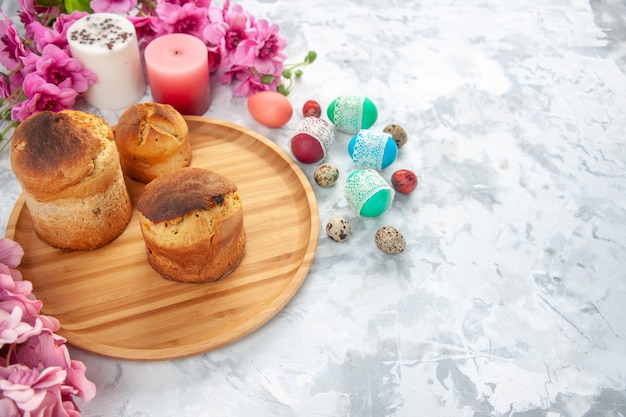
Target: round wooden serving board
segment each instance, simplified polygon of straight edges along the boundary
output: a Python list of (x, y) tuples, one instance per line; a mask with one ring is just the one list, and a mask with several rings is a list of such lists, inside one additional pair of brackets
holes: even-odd
[[(244, 225), (247, 235), (246, 251), (240, 264), (230, 275), (215, 283), (189, 284), (168, 281), (153, 270), (146, 259), (145, 248), (135, 210), (126, 230), (108, 246), (92, 251), (63, 252), (47, 245), (35, 235), (23, 195), (19, 198), (9, 220), (6, 236), (22, 244), (25, 254), (19, 268), (25, 280), (33, 282), (33, 292), (43, 303), (42, 313), (57, 318), (61, 324), (60, 334), (72, 344), (88, 351), (116, 358), (139, 360), (159, 360), (179, 358), (201, 353), (220, 347), (244, 337), (263, 325), (282, 309), (298, 289), (309, 271), (318, 244), (319, 220), (317, 204), (310, 183), (298, 165), (276, 144), (259, 134), (231, 123), (189, 115), (188, 122), (193, 153), (191, 165), (220, 173), (237, 184), (244, 208)], [(135, 204), (143, 187), (141, 183), (127, 179), (129, 194)]]

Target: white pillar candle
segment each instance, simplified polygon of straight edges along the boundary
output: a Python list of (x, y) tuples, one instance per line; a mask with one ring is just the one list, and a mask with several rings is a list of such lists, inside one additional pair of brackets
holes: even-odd
[(109, 13), (94, 13), (85, 16), (74, 23), (67, 32), (67, 39), (72, 56), (81, 62), (83, 66), (91, 70), (96, 74), (97, 80), (84, 94), (86, 100), (90, 105), (105, 110), (117, 110), (125, 108), (139, 101), (145, 93), (146, 87), (136, 33), (134, 26), (129, 20), (124, 17)]

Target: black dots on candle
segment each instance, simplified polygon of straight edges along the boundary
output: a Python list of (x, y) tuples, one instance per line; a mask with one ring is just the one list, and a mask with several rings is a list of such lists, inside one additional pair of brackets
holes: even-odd
[(70, 35), (70, 40), (83, 45), (91, 45), (103, 47), (109, 50), (113, 50), (115, 46), (123, 44), (133, 37), (133, 33), (125, 30), (113, 19), (108, 17), (103, 19), (99, 18), (95, 18), (91, 15), (85, 17), (85, 25), (80, 29), (71, 30)]

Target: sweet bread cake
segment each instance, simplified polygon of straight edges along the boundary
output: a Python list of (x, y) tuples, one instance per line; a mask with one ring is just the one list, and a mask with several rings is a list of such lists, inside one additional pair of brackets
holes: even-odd
[(183, 117), (175, 108), (168, 104), (154, 103), (139, 103), (128, 108), (121, 114), (117, 124), (114, 128), (114, 133), (123, 171), (130, 177), (141, 182), (146, 183), (163, 174), (175, 169), (189, 166), (192, 155), (189, 138), (189, 132), (187, 124)]
[(65, 250), (92, 250), (108, 244), (124, 231), (131, 217), (132, 205), (126, 187), (111, 127), (102, 119), (92, 114), (76, 110), (65, 110), (58, 112), (44, 111), (33, 115), (21, 123), (14, 131), (11, 142), (11, 166), (22, 188), (26, 205), (30, 213), (35, 233), (44, 241), (54, 247)]
[(208, 281), (216, 281), (232, 272), (243, 258), (246, 240), (242, 204), (235, 184), (227, 178), (209, 170), (192, 167), (185, 167), (170, 172), (156, 178), (144, 187), (137, 203), (138, 218), (146, 247), (147, 257), (151, 267), (165, 278), (176, 281), (197, 283)]

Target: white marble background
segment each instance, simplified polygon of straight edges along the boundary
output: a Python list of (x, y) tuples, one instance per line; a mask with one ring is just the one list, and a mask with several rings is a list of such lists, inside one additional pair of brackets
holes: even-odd
[[(259, 125), (248, 115), (244, 99), (232, 96), (230, 88), (214, 84), (214, 102), (207, 115), (251, 127), (285, 147), (299, 120), (299, 110), (305, 99), (317, 99), (325, 108), (337, 95), (367, 95), (379, 105), (380, 116), (375, 128), (398, 122), (408, 130), (409, 140), (394, 165), (382, 173), (388, 179), (394, 169), (413, 168), (421, 182), (411, 196), (398, 195), (389, 211), (377, 219), (359, 220), (346, 205), (341, 185), (328, 190), (315, 187), (323, 227), (330, 215), (345, 215), (352, 221), (353, 237), (344, 244), (333, 243), (320, 229), (320, 243), (312, 269), (296, 297), (273, 320), (247, 338), (215, 351), (182, 360), (143, 363), (115, 360), (72, 349), (72, 356), (87, 363), (89, 377), (99, 386), (96, 398), (82, 408), (84, 417), (299, 416), (467, 416), (590, 416), (626, 416), (626, 276), (624, 269), (626, 254), (626, 6), (622, 0), (534, 0), (334, 1), (236, 0), (255, 15), (279, 24), (289, 41), (289, 62), (299, 61), (311, 48), (319, 55), (289, 96), (297, 112), (286, 127), (272, 130)], [(4, 231), (19, 189), (10, 170), (7, 150), (0, 155), (0, 233)], [(409, 240), (406, 253), (386, 256), (373, 245), (374, 232), (381, 225), (396, 225)], [(345, 149), (349, 136), (340, 133), (327, 161), (339, 166), (344, 180), (352, 166)], [(315, 166), (302, 166), (310, 179)], [(111, 124), (118, 114), (103, 114)]]

